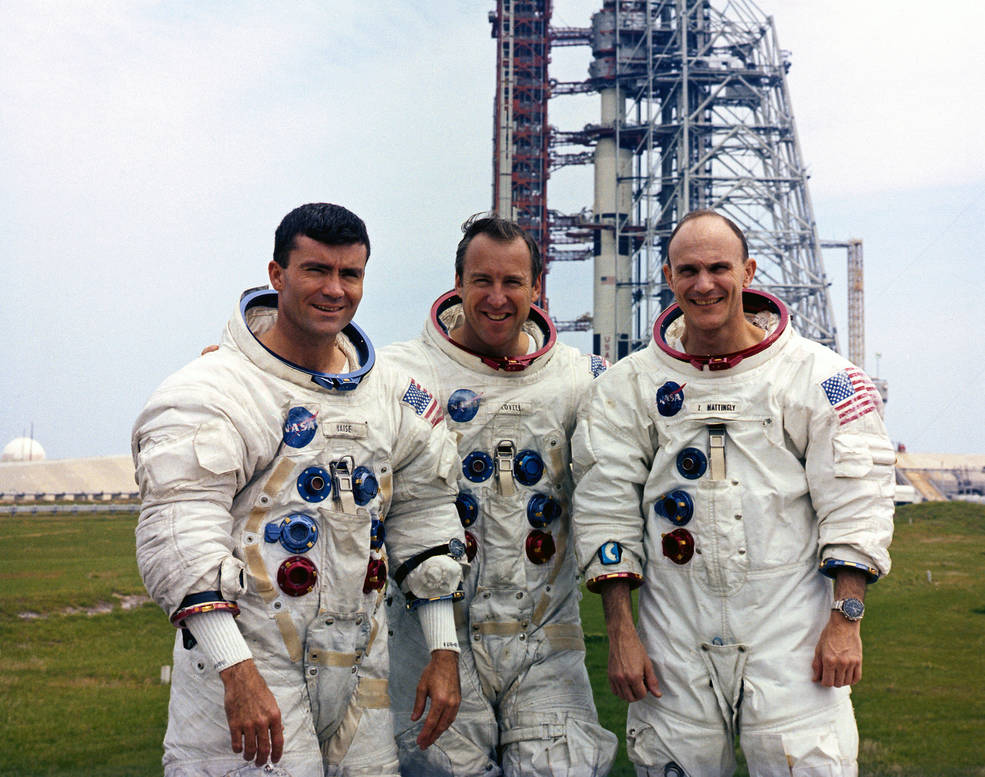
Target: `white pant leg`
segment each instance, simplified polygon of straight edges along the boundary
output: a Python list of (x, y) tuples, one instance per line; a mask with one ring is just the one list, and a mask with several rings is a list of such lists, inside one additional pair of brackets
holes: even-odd
[(491, 705), (483, 693), (465, 632), (460, 633), (459, 675), (462, 699), (456, 719), (434, 744), (424, 752), (415, 743), (426, 714), (416, 722), (410, 721), (418, 682), (429, 657), (417, 615), (405, 609), (401, 595), (395, 592), (388, 604), (388, 614), (392, 632), (390, 648), (391, 658), (390, 687), (402, 777), (499, 777), (500, 771), (494, 759), (498, 735), (498, 728)]
[(857, 757), (859, 741), (854, 713), (849, 697), (845, 695), (837, 704), (798, 718), (767, 726), (748, 726), (743, 723), (740, 735), (740, 743), (748, 764), (751, 777), (858, 777)]
[[(324, 777), (399, 777), (399, 766), (395, 741), (392, 735), (393, 727), (393, 717), (389, 708), (365, 707), (354, 700), (339, 732), (323, 745)], [(344, 755), (339, 761), (333, 756), (332, 747), (339, 738), (351, 736), (346, 723), (351, 720), (354, 732)]]
[(337, 727), (321, 743), (325, 777), (399, 777), (397, 749), (394, 733), (394, 718), (391, 709), (388, 677), (390, 669), (389, 646), (386, 636), (388, 626), (387, 613), (381, 606), (373, 616), (375, 635), (357, 664), (347, 671), (356, 675), (356, 685)]
[[(739, 706), (739, 742), (753, 777), (857, 777), (858, 734), (847, 689), (822, 688), (801, 673), (798, 661), (792, 670), (776, 660), (770, 678), (760, 677), (746, 666), (745, 691)], [(648, 698), (630, 705), (627, 724), (627, 751), (641, 777), (700, 777), (731, 777), (735, 770), (734, 744), (725, 715), (714, 706), (710, 679), (697, 669), (689, 690), (701, 690), (701, 695), (678, 694), (661, 678), (665, 693), (663, 699)], [(799, 698), (765, 691), (778, 686), (799, 690)], [(701, 698), (707, 703), (680, 705), (682, 701), (692, 702)]]
[[(163, 761), (165, 777), (220, 777), (247, 765), (241, 755), (233, 752), (224, 706), (224, 687), (220, 678), (203, 652), (196, 647), (190, 650), (184, 649), (179, 632), (176, 637), (168, 726), (164, 744), (165, 752)], [(280, 706), (284, 728), (285, 746), (279, 766), (292, 777), (322, 777), (321, 754), (312, 723), (305, 687), (300, 668), (287, 672), (261, 657), (256, 657), (257, 667)]]
[(521, 673), (500, 701), (500, 718), (503, 774), (507, 777), (600, 777), (608, 773), (617, 751), (617, 737), (598, 723), (589, 680), (584, 661), (585, 651), (571, 649), (557, 650), (541, 635), (531, 635), (530, 640), (540, 639), (540, 643), (532, 654), (533, 659), (525, 672)]

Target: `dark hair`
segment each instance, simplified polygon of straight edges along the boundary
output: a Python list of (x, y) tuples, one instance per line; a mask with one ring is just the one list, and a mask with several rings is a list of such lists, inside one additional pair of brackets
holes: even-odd
[(729, 218), (711, 209), (697, 209), (688, 213), (677, 223), (668, 240), (666, 249), (665, 264), (669, 264), (670, 245), (683, 225), (692, 220), (702, 217), (711, 216), (716, 217), (724, 222), (738, 238), (741, 243), (743, 262), (749, 257), (747, 240), (741, 229)]
[(532, 282), (536, 282), (541, 275), (543, 268), (543, 263), (539, 248), (531, 236), (516, 222), (495, 216), (490, 216), (480, 213), (472, 216), (462, 226), (463, 237), (457, 246), (455, 262), (455, 272), (457, 277), (461, 278), (464, 272), (465, 256), (469, 243), (477, 234), (484, 234), (499, 242), (509, 243), (521, 237), (529, 249), (531, 260)]
[(328, 203), (310, 203), (295, 208), (283, 218), (275, 233), (275, 242), (273, 258), (281, 267), (287, 267), (289, 255), (295, 246), (295, 238), (299, 235), (303, 235), (326, 245), (344, 245), (361, 244), (365, 246), (367, 261), (370, 253), (370, 243), (365, 224), (360, 218), (342, 206)]

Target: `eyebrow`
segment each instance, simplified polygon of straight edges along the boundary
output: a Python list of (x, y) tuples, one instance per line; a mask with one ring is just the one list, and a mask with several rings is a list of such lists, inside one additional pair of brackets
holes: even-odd
[(676, 265), (672, 265), (673, 270), (694, 270), (702, 263), (710, 269), (725, 267), (732, 267), (732, 261), (724, 259), (717, 259), (712, 261), (703, 263), (697, 262), (693, 262), (679, 261)]
[[(493, 274), (491, 272), (479, 271), (473, 271), (466, 274), (466, 278), (469, 280), (484, 279), (492, 278)], [(502, 276), (504, 281), (512, 281), (527, 282), (527, 277), (521, 273), (519, 274), (510, 274)]]
[[(306, 269), (332, 269), (338, 265), (330, 262), (326, 262), (315, 259), (308, 259), (300, 262), (299, 267)], [(340, 273), (347, 272), (354, 272), (363, 273), (365, 269), (364, 267), (342, 265), (337, 267)]]

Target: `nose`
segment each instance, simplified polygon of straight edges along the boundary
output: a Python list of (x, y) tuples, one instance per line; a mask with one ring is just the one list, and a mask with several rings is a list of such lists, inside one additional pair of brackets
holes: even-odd
[(711, 274), (705, 270), (701, 270), (695, 278), (694, 285), (695, 292), (704, 293), (713, 289), (714, 285)]
[(490, 303), (498, 306), (503, 305), (508, 303), (508, 297), (505, 285), (500, 283), (496, 283), (491, 286), (488, 296)]
[(341, 280), (339, 273), (325, 273), (321, 286), (321, 293), (326, 297), (335, 299), (343, 296), (343, 290)]

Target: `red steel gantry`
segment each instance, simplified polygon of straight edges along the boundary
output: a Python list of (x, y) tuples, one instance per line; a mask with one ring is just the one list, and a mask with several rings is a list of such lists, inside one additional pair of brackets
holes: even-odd
[(547, 308), (546, 279), (550, 242), (546, 190), (550, 170), (549, 153), (550, 129), (548, 122), (550, 35), (551, 0), (497, 0), (496, 10), (489, 13), (493, 37), (497, 39), (497, 73), (494, 123), (493, 192), (493, 210), (502, 217), (516, 220), (532, 235), (545, 259), (545, 280), (538, 303)]

